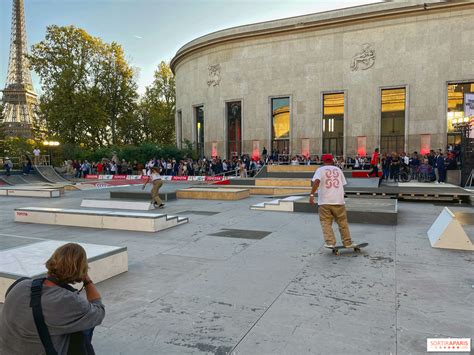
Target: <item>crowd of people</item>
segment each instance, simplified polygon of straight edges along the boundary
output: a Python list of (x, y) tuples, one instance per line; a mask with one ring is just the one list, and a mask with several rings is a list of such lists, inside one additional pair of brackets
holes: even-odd
[(458, 161), (455, 153), (449, 150), (444, 153), (440, 148), (436, 151), (432, 150), (427, 154), (420, 154), (416, 151), (409, 155), (404, 152), (400, 154), (394, 152), (390, 154), (384, 153), (380, 155), (377, 147), (371, 157), (370, 163), (371, 169), (368, 174), (369, 177), (373, 175), (378, 176), (378, 171), (381, 167), (382, 173), (381, 178), (385, 180), (391, 180), (395, 182), (402, 181), (416, 180), (426, 182), (431, 182), (435, 181), (438, 183), (444, 184), (446, 180), (447, 170), (454, 170), (458, 169)]
[(132, 162), (118, 159), (104, 159), (99, 162), (94, 162), (74, 160), (66, 163), (67, 168), (67, 172), (77, 178), (83, 177), (89, 174), (110, 175), (150, 175), (151, 169), (155, 167), (159, 168), (161, 175), (178, 176), (204, 176), (227, 175), (234, 175), (244, 177), (253, 177), (259, 169), (263, 166), (264, 162), (260, 159), (251, 159), (247, 154), (240, 157), (235, 157), (231, 159), (223, 159), (220, 157), (208, 158), (204, 158), (196, 160), (189, 158), (179, 160), (172, 158), (168, 159), (160, 158), (162, 159), (153, 158), (143, 163), (136, 160)]
[[(313, 156), (280, 154), (274, 151), (269, 155), (264, 147), (261, 155), (253, 158), (246, 154), (228, 159), (217, 157), (196, 159), (152, 158), (145, 162), (121, 160), (116, 157), (96, 162), (73, 160), (66, 163), (68, 173), (78, 178), (91, 174), (108, 175), (150, 175), (152, 168), (158, 167), (161, 175), (176, 176), (214, 176), (219, 175), (228, 176), (253, 177), (265, 165), (279, 164), (300, 165), (320, 165), (321, 161), (318, 155)], [(373, 156), (362, 156), (334, 157), (334, 164), (342, 169), (363, 170), (371, 170), (369, 174), (378, 176), (378, 170), (382, 173), (381, 178), (385, 180), (400, 181), (400, 175), (404, 177), (403, 181), (415, 179), (423, 181), (437, 181), (444, 184), (446, 177), (446, 170), (458, 169), (459, 153), (450, 146), (446, 152), (432, 150), (427, 154), (396, 152), (380, 154), (378, 148), (375, 162)]]

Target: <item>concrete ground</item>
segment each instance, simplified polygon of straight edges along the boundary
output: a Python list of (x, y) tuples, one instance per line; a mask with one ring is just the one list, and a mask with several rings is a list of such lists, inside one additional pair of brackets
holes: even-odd
[[(265, 197), (253, 197), (235, 202), (190, 200), (170, 201), (164, 211), (171, 214), (186, 211), (191, 223), (153, 234), (133, 232), (13, 223), (14, 207), (38, 206), (61, 207), (79, 207), (82, 198), (107, 198), (110, 190), (67, 191), (64, 198), (51, 199), (0, 197), (1, 234), (122, 246), (127, 246), (129, 254), (129, 272), (98, 284), (108, 313), (103, 324), (96, 329), (93, 341), (98, 354), (394, 354), (425, 354), (427, 337), (474, 337), (474, 252), (431, 249), (426, 233), (442, 209), (442, 204), (400, 202), (398, 226), (351, 224), (353, 241), (370, 243), (360, 254), (343, 251), (338, 258), (322, 247), (323, 240), (317, 215), (303, 213), (250, 211), (249, 205), (265, 201)], [(452, 206), (453, 211), (472, 211), (472, 207)], [(167, 183), (163, 192), (184, 185)], [(237, 238), (229, 237), (230, 232), (223, 229), (236, 229)]]

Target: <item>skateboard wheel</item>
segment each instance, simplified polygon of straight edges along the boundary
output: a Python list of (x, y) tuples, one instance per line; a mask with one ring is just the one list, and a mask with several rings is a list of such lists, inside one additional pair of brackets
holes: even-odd
[(361, 249), (359, 248), (354, 248), (354, 251), (357, 252), (361, 252)]

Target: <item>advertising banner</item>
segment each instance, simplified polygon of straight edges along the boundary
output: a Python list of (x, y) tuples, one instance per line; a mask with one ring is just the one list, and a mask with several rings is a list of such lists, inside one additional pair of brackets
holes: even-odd
[[(160, 179), (167, 181), (182, 181), (182, 182), (186, 181), (210, 182), (228, 180), (230, 177), (218, 176), (175, 176), (163, 175)], [(122, 181), (126, 180), (130, 181), (134, 181), (145, 180), (149, 177), (145, 175), (104, 175), (90, 174), (85, 176), (86, 179), (107, 180), (115, 180)]]

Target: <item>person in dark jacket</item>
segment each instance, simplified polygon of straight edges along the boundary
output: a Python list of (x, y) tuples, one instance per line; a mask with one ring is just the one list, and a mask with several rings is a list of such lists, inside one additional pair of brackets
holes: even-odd
[(435, 165), (437, 173), (438, 181), (436, 182), (443, 184), (445, 183), (446, 177), (446, 173), (445, 158), (442, 152), (439, 152), (436, 158)]

